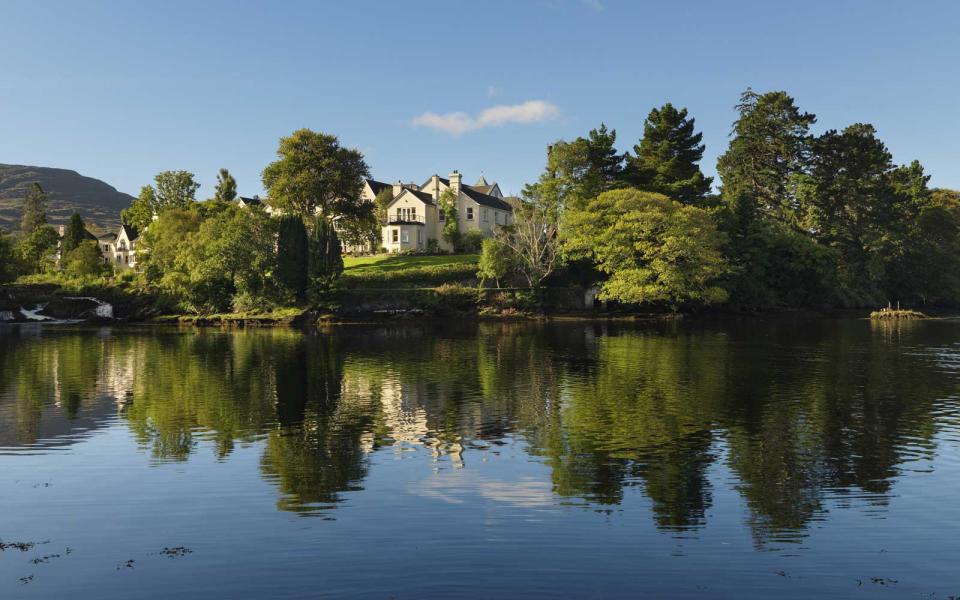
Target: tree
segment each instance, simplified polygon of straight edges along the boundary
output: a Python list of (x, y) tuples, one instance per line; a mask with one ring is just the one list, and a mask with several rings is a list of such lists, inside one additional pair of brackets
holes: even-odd
[(65, 228), (60, 247), (62, 257), (79, 246), (85, 239), (86, 230), (85, 225), (81, 217), (78, 213), (74, 213)]
[(157, 205), (156, 197), (154, 187), (149, 186), (142, 186), (138, 196), (127, 209), (121, 211), (121, 219), (123, 223), (132, 226), (142, 233), (151, 224), (153, 217), (156, 213)]
[(721, 251), (722, 239), (708, 212), (700, 208), (684, 205), (659, 194), (627, 189), (606, 192), (589, 203), (584, 209), (571, 211), (566, 216), (567, 222), (564, 227), (564, 243), (573, 255), (586, 255), (593, 259), (601, 271), (610, 276), (601, 286), (600, 298), (635, 304), (663, 304), (675, 309), (682, 305), (708, 305), (725, 301), (728, 293), (716, 283), (725, 272), (726, 264)]
[(498, 289), (502, 286), (500, 281), (509, 275), (513, 267), (513, 261), (510, 249), (499, 240), (495, 238), (485, 238), (482, 243), (482, 250), (479, 262), (479, 267), (477, 275), (481, 282), (493, 279)]
[(343, 271), (343, 259), (339, 240), (335, 228), (322, 216), (318, 215), (314, 220), (310, 234), (309, 247), (308, 280), (309, 295), (315, 302), (323, 297)]
[(376, 194), (374, 202), (376, 207), (377, 222), (384, 226), (388, 221), (387, 213), (387, 208), (394, 198), (392, 186), (390, 187), (386, 187)]
[(155, 177), (155, 189), (154, 196), (155, 200), (154, 213), (157, 214), (170, 208), (186, 209), (191, 207), (196, 200), (195, 196), (200, 184), (195, 181), (192, 173), (181, 170), (179, 171), (165, 171), (158, 173)]
[(759, 94), (748, 88), (742, 95), (736, 108), (740, 116), (734, 124), (733, 138), (727, 151), (719, 158), (717, 168), (722, 181), (722, 194), (728, 201), (743, 196), (757, 205), (761, 214), (795, 225), (797, 220), (797, 201), (792, 192), (791, 183), (796, 175), (805, 171), (809, 160), (809, 127), (816, 122), (816, 116), (810, 113), (801, 113), (790, 96), (781, 91)]
[(24, 235), (28, 236), (33, 233), (39, 228), (47, 224), (46, 207), (47, 198), (46, 194), (39, 183), (32, 183), (28, 188), (24, 198), (22, 219), (21, 224), (21, 230)]
[(226, 168), (220, 168), (217, 178), (217, 183), (215, 190), (214, 199), (223, 202), (231, 202), (237, 198), (237, 187), (235, 178), (229, 172)]
[(169, 278), (178, 278), (178, 258), (181, 250), (190, 244), (190, 236), (201, 228), (202, 216), (195, 210), (172, 209), (162, 213), (140, 237), (137, 250), (137, 261), (148, 281), (156, 283), (164, 284), (164, 278), (167, 277), (166, 287), (171, 288), (177, 287)]
[(306, 229), (300, 217), (290, 215), (279, 219), (278, 230), (277, 263), (276, 276), (278, 283), (290, 291), (295, 298), (302, 299), (306, 293), (307, 285), (309, 250), (309, 243)]
[(541, 197), (535, 196), (527, 199), (522, 206), (514, 210), (514, 222), (498, 229), (495, 235), (498, 241), (510, 251), (517, 270), (526, 280), (530, 288), (538, 289), (545, 278), (553, 272), (559, 261), (558, 250), (558, 224), (554, 205)]
[(0, 284), (14, 280), (20, 272), (20, 258), (17, 254), (16, 248), (11, 237), (0, 229)]
[(568, 207), (579, 208), (601, 193), (621, 186), (623, 155), (617, 154), (614, 145), (616, 138), (615, 130), (609, 131), (603, 123), (600, 128), (591, 130), (586, 138), (580, 137), (570, 142), (560, 140), (548, 147), (546, 168), (536, 183), (527, 187), (523, 192), (530, 197), (535, 196), (553, 206), (553, 210), (558, 214)]
[(103, 256), (97, 243), (91, 240), (83, 240), (76, 246), (63, 254), (61, 262), (65, 273), (72, 277), (98, 276), (104, 274), (110, 267), (104, 263)]
[(59, 239), (58, 233), (52, 226), (43, 224), (21, 239), (19, 247), (22, 259), (27, 268), (36, 273), (43, 271), (54, 264), (56, 246)]
[(279, 158), (263, 170), (263, 182), (273, 206), (285, 212), (299, 216), (306, 222), (319, 211), (329, 220), (339, 216), (348, 219), (361, 219), (373, 211), (373, 206), (360, 198), (364, 178), (369, 177), (369, 170), (360, 151), (341, 147), (337, 136), (300, 129), (288, 137), (281, 138), (277, 154)]
[(679, 109), (668, 103), (660, 108), (651, 109), (644, 123), (644, 133), (639, 144), (634, 146), (635, 156), (628, 156), (624, 177), (634, 188), (662, 194), (688, 204), (701, 204), (710, 192), (712, 179), (704, 176), (698, 165), (702, 158), (705, 147), (702, 143), (702, 133), (696, 133), (694, 128), (695, 120), (688, 117), (687, 108)]
[(803, 211), (803, 226), (821, 243), (837, 251), (841, 281), (849, 302), (857, 305), (882, 301), (887, 264), (895, 261), (905, 252), (910, 225), (917, 217), (926, 198), (926, 179), (918, 162), (912, 172), (910, 168), (896, 169), (889, 152), (870, 125), (854, 124), (840, 132), (830, 130), (812, 142), (812, 163), (810, 172), (799, 177), (798, 195)]
[(458, 215), (456, 207), (456, 196), (452, 190), (448, 188), (440, 196), (438, 202), (440, 215), (443, 221), (442, 238), (455, 250), (459, 248), (461, 235), (460, 232)]

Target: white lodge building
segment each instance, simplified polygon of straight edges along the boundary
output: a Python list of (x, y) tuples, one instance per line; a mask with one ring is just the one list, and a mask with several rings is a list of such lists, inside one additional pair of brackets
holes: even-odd
[[(449, 188), (456, 197), (456, 212), (461, 234), (476, 230), (486, 237), (491, 236), (497, 227), (510, 224), (514, 207), (504, 199), (497, 183), (489, 184), (482, 176), (473, 186), (463, 184), (461, 174), (455, 170), (447, 179), (434, 175), (421, 186), (399, 183), (393, 185), (393, 199), (387, 207), (386, 223), (382, 227), (382, 246), (391, 252), (426, 250), (428, 240), (436, 240), (440, 248), (449, 251), (454, 249), (443, 238), (444, 216), (439, 209), (439, 197)], [(372, 201), (376, 194), (390, 185), (368, 179), (364, 187), (364, 198)]]
[(104, 234), (98, 237), (98, 244), (105, 264), (113, 265), (115, 270), (135, 269), (136, 265), (136, 247), (139, 237), (137, 230), (130, 226), (122, 224), (117, 233)]

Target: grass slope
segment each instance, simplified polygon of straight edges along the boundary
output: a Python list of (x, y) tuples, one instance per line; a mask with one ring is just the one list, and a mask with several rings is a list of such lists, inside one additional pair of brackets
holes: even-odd
[(345, 270), (340, 282), (343, 287), (349, 289), (430, 288), (442, 285), (469, 282), (475, 280), (478, 267), (479, 254), (462, 254), (458, 255), (382, 255), (366, 257), (344, 257)]

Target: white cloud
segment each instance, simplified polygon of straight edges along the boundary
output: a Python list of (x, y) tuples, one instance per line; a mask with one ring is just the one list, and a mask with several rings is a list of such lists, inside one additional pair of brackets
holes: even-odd
[(605, 8), (601, 0), (582, 0), (582, 3), (587, 6), (598, 12), (603, 11)]
[(430, 112), (414, 117), (411, 121), (412, 126), (422, 126), (452, 134), (458, 135), (486, 127), (501, 127), (508, 124), (525, 124), (543, 122), (556, 118), (560, 113), (559, 107), (549, 102), (540, 100), (532, 100), (514, 105), (500, 105), (491, 107), (484, 110), (475, 117), (463, 112), (457, 112), (438, 114)]

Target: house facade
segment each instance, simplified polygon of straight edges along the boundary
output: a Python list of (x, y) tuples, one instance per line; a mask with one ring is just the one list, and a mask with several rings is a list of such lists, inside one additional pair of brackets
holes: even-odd
[(393, 199), (386, 209), (386, 221), (382, 226), (382, 245), (388, 252), (425, 251), (430, 240), (436, 240), (439, 248), (449, 251), (454, 249), (443, 237), (443, 230), (446, 224), (443, 212), (440, 208), (440, 197), (449, 189), (454, 197), (459, 230), (461, 234), (476, 230), (485, 237), (492, 236), (498, 227), (511, 224), (513, 216), (513, 206), (504, 200), (497, 183), (489, 184), (482, 176), (473, 186), (462, 183), (462, 175), (454, 170), (447, 179), (434, 175), (421, 186), (398, 183), (393, 185)]
[(105, 264), (113, 265), (114, 270), (136, 269), (136, 247), (139, 239), (139, 235), (136, 229), (127, 225), (121, 225), (117, 232), (105, 234), (98, 237), (97, 241)]

